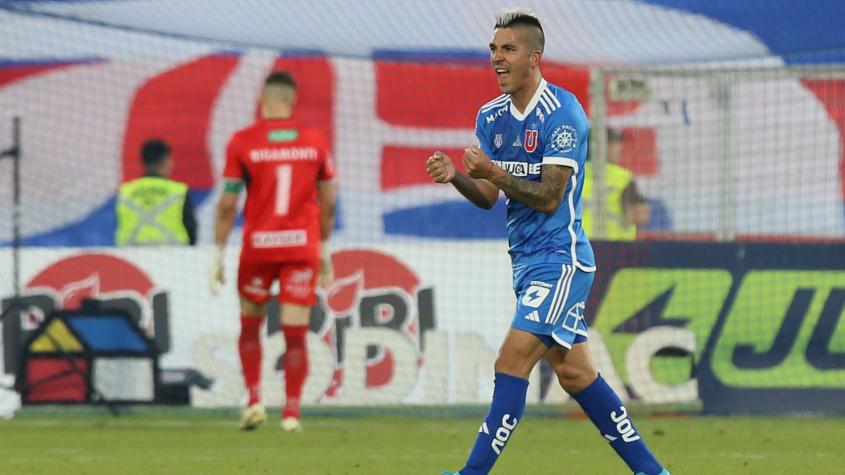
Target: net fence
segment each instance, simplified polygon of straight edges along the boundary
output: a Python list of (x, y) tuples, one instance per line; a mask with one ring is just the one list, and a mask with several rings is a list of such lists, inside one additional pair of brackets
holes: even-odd
[[(300, 86), (296, 116), (328, 136), (338, 169), (339, 205), (334, 247), (335, 281), (312, 312), (309, 351), (312, 362), (304, 400), (312, 407), (378, 405), (402, 407), (488, 403), (494, 362), (515, 306), (505, 230), (504, 195), (491, 211), (476, 210), (451, 187), (433, 184), (425, 173), (425, 159), (436, 149), (458, 158), (475, 139), (473, 128), (478, 107), (500, 94), (485, 52), (497, 6), (479, 2), (435, 2), (425, 8), (408, 2), (375, 2), (357, 7), (332, 3), (212, 2), (105, 2), (4, 2), (0, 11), (0, 150), (10, 145), (12, 117), (21, 118), (21, 305), (2, 321), (3, 369), (12, 376), (38, 351), (37, 336), (56, 330), (41, 324), (53, 310), (78, 308), (88, 298), (125, 310), (156, 345), (161, 375), (184, 382), (188, 372), (214, 383), (190, 385), (188, 403), (200, 407), (233, 407), (245, 402), (237, 355), (238, 303), (234, 284), (240, 238), (236, 230), (226, 251), (227, 287), (214, 299), (207, 290), (214, 213), (229, 136), (255, 119), (262, 78), (277, 68), (292, 72)], [(777, 15), (762, 2), (749, 2), (732, 25), (723, 10), (697, 11), (682, 2), (535, 2), (548, 31), (543, 77), (575, 93), (591, 119), (589, 225), (599, 269), (584, 315), (591, 327), (591, 349), (599, 369), (625, 400), (648, 406), (717, 412), (834, 410), (845, 393), (845, 324), (841, 323), (845, 290), (845, 219), (842, 138), (845, 115), (845, 69), (837, 62), (845, 42), (833, 36), (805, 39), (832, 16), (819, 5), (812, 16), (780, 26), (808, 31), (789, 49), (742, 21), (755, 15)], [(171, 143), (175, 160), (173, 178), (189, 184), (199, 226), (197, 246), (136, 248), (114, 246), (115, 194), (120, 183), (142, 174), (139, 146), (155, 136)], [(0, 160), (0, 294), (6, 309), (14, 303), (11, 160)], [(269, 406), (283, 403), (279, 357), (285, 353), (273, 304), (264, 335), (263, 392)], [(528, 402), (557, 407), (569, 399), (542, 364), (533, 373)], [(84, 335), (50, 334), (69, 348)]]

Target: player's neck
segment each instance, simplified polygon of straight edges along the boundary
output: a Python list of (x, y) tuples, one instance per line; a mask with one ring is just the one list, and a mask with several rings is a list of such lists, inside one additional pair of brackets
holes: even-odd
[(262, 108), (262, 118), (265, 120), (287, 120), (291, 118), (293, 114), (293, 108), (285, 104), (271, 105), (273, 106), (264, 105)]
[(287, 114), (267, 114), (263, 116), (263, 120), (268, 121), (288, 120), (291, 119), (291, 115)]
[(511, 101), (513, 105), (520, 113), (524, 113), (526, 108), (530, 102), (541, 82), (542, 76), (538, 73), (532, 77), (527, 86), (511, 94)]

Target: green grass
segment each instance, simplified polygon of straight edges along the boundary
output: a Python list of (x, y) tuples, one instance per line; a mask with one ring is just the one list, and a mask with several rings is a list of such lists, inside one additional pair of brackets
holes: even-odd
[[(250, 433), (240, 433), (229, 413), (195, 415), (137, 414), (115, 418), (105, 415), (24, 411), (16, 420), (0, 421), (0, 474), (204, 474), (439, 474), (439, 469), (458, 469), (464, 460), (480, 421), (474, 418), (459, 419), (388, 416), (341, 417), (312, 417), (305, 419), (306, 431), (298, 434), (284, 434), (274, 422)], [(673, 474), (832, 474), (845, 472), (845, 418), (792, 418), (638, 417), (636, 422), (653, 450)], [(492, 474), (624, 474), (628, 471), (588, 421), (573, 418), (529, 417), (523, 420)]]

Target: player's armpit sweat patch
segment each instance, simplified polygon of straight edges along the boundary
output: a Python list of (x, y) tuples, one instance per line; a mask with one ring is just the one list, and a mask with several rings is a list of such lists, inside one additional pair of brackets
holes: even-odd
[(243, 188), (243, 182), (238, 180), (224, 180), (224, 192), (229, 193), (239, 193)]

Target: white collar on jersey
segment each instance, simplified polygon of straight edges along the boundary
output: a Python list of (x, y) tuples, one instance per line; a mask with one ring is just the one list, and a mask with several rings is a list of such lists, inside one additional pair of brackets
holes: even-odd
[(524, 121), (526, 118), (536, 106), (540, 99), (540, 97), (547, 86), (547, 81), (542, 77), (535, 92), (528, 104), (524, 110), (524, 113), (519, 112), (516, 108), (511, 97), (510, 112), (514, 118), (520, 121)]

